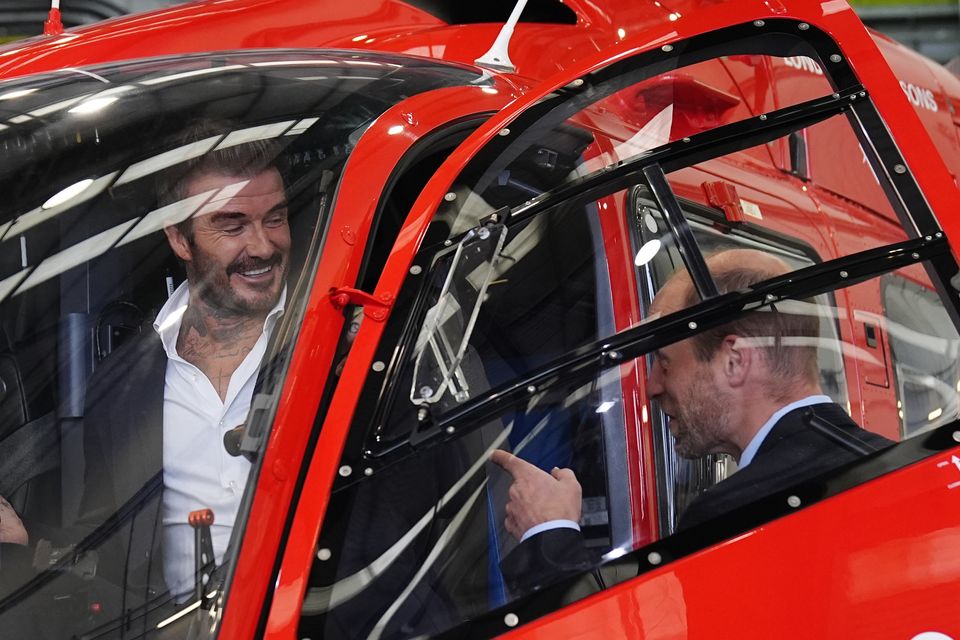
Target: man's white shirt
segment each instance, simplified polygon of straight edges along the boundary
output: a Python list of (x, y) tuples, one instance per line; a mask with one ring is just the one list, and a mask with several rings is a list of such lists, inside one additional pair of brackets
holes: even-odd
[(189, 290), (185, 281), (167, 301), (160, 311), (154, 324), (167, 356), (163, 408), (163, 473), (164, 489), (162, 506), (164, 577), (170, 592), (176, 597), (192, 591), (195, 578), (194, 531), (187, 521), (190, 511), (209, 508), (215, 513), (211, 533), (216, 562), (221, 563), (230, 537), (250, 468), (247, 458), (228, 455), (223, 444), (223, 434), (245, 422), (251, 404), (257, 376), (269, 338), (284, 308), (286, 288), (266, 318), (262, 332), (254, 346), (231, 376), (225, 399), (221, 401), (218, 391), (202, 371), (179, 356), (176, 347), (182, 319), (189, 300)]

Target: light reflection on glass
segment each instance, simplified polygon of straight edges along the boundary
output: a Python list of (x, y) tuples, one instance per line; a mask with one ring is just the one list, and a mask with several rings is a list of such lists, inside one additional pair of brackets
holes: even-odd
[(37, 91), (37, 88), (31, 88), (25, 89), (11, 91), (0, 95), (0, 101), (14, 99), (26, 96), (31, 94)]
[(643, 245), (639, 250), (635, 258), (635, 265), (639, 267), (644, 265), (651, 261), (660, 250), (662, 246), (660, 239), (652, 239)]
[(87, 189), (94, 181), (91, 177), (73, 184), (65, 188), (52, 196), (40, 206), (43, 209), (50, 209), (66, 202), (70, 200)]

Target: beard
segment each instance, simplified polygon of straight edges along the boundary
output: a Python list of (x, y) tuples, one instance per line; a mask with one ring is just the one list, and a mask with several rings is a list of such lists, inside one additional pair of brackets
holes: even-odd
[(713, 382), (709, 377), (709, 371), (705, 370), (703, 376), (697, 376), (685, 395), (685, 400), (674, 404), (677, 408), (676, 413), (670, 420), (670, 430), (675, 439), (674, 448), (680, 456), (687, 459), (693, 459), (715, 452), (718, 445), (724, 442), (730, 420), (729, 400)]
[[(225, 316), (238, 316), (243, 317), (265, 315), (276, 305), (282, 292), (286, 271), (286, 258), (278, 252), (268, 258), (259, 258), (244, 256), (237, 258), (225, 267), (203, 252), (195, 249), (193, 253), (192, 272), (190, 279), (191, 289), (210, 307)], [(242, 288), (235, 285), (231, 279), (232, 275), (268, 267), (273, 269), (272, 278), (261, 286), (250, 284)]]

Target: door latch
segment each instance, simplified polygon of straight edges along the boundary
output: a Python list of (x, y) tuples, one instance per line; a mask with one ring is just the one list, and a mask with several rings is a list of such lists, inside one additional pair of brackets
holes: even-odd
[(350, 304), (363, 307), (365, 316), (376, 322), (381, 322), (385, 320), (394, 300), (393, 296), (387, 293), (376, 296), (354, 288), (346, 287), (332, 289), (330, 295), (331, 304), (340, 311)]

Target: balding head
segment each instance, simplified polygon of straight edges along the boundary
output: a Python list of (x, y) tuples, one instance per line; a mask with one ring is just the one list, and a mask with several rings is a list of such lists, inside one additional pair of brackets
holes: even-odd
[[(792, 388), (800, 384), (817, 385), (819, 377), (815, 340), (819, 335), (819, 320), (816, 315), (808, 314), (785, 313), (774, 305), (702, 333), (691, 339), (698, 357), (702, 362), (711, 359), (724, 338), (730, 335), (753, 339), (756, 343), (764, 345), (761, 351), (771, 374), (769, 392), (778, 400), (790, 395)], [(791, 268), (782, 259), (761, 251), (749, 249), (735, 249), (718, 252), (707, 257), (706, 262), (720, 295), (746, 289), (758, 283), (790, 272)], [(651, 311), (665, 315), (694, 305), (700, 301), (689, 275), (684, 269), (674, 274), (656, 296)]]

